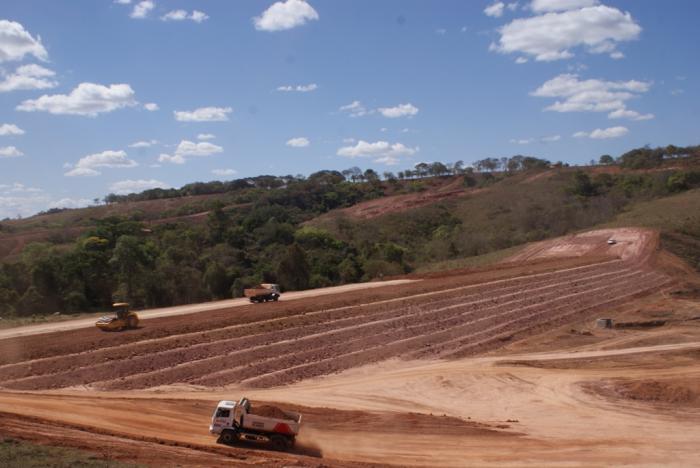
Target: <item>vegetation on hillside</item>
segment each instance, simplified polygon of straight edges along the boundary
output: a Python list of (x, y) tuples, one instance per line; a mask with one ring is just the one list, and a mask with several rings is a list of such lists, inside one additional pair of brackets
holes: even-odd
[(107, 460), (102, 457), (87, 452), (63, 448), (39, 445), (7, 438), (0, 438), (0, 466), (7, 468), (73, 468), (77, 467), (88, 468), (119, 468), (136, 467), (136, 465)]
[[(107, 309), (114, 300), (127, 300), (137, 307), (159, 307), (240, 296), (245, 287), (261, 282), (279, 282), (285, 290), (327, 286), (404, 274), (431, 263), (480, 255), (532, 241), (560, 235), (606, 222), (636, 203), (662, 198), (700, 186), (698, 147), (675, 149), (674, 159), (683, 153), (682, 165), (663, 157), (653, 170), (599, 171), (600, 167), (577, 169), (527, 156), (480, 160), (467, 169), (463, 164), (419, 163), (414, 170), (380, 175), (371, 170), (321, 171), (309, 176), (261, 177), (225, 182), (200, 183), (166, 191), (158, 189), (124, 197), (108, 196), (110, 203), (216, 193), (222, 195), (206, 200), (208, 211), (200, 224), (176, 219), (158, 224), (145, 224), (140, 213), (96, 219), (72, 244), (30, 243), (18, 257), (0, 263), (0, 314), (14, 316)], [(338, 209), (383, 196), (427, 190), (444, 178), (461, 181), (464, 195), (401, 213), (392, 213), (370, 220), (353, 219)], [(634, 166), (635, 156), (645, 161), (658, 150), (642, 148), (621, 156), (619, 163)]]

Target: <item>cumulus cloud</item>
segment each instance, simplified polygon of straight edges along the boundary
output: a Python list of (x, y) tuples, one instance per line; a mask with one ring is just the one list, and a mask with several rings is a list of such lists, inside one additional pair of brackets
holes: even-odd
[(17, 110), (29, 112), (40, 111), (58, 114), (77, 115), (95, 117), (100, 113), (106, 113), (122, 108), (136, 105), (135, 94), (131, 87), (127, 84), (114, 84), (107, 86), (91, 83), (82, 83), (67, 95), (44, 95), (34, 100), (27, 100), (17, 106)]
[(307, 147), (310, 145), (310, 141), (307, 138), (303, 137), (296, 137), (298, 138), (293, 138), (287, 141), (286, 144), (287, 146), (299, 148), (302, 147)]
[(31, 55), (40, 60), (44, 61), (48, 60), (48, 54), (41, 42), (41, 38), (38, 35), (35, 39), (20, 23), (6, 20), (0, 20), (0, 63), (8, 61), (16, 61), (21, 60), (27, 55)]
[(186, 162), (185, 158), (180, 155), (175, 155), (161, 154), (158, 159), (159, 162), (163, 162), (180, 165), (185, 163)]
[(187, 140), (182, 140), (178, 145), (173, 155), (163, 154), (160, 155), (158, 161), (176, 164), (184, 164), (189, 157), (204, 157), (223, 152), (223, 147), (204, 141), (194, 142)]
[(22, 196), (12, 195), (8, 196), (0, 195), (0, 218), (11, 218), (28, 216), (36, 213), (46, 208), (47, 204), (51, 200), (47, 195), (33, 194), (26, 196)]
[(143, 107), (148, 111), (152, 111), (151, 112), (159, 110), (159, 108), (158, 104), (154, 103), (145, 103)]
[(338, 111), (348, 113), (352, 117), (358, 117), (366, 115), (372, 112), (367, 110), (361, 102), (356, 100), (349, 104), (340, 107)]
[(0, 126), (0, 136), (18, 135), (22, 135), (26, 132), (17, 126), (18, 125), (12, 124), (3, 124), (1, 125)]
[(497, 18), (502, 16), (505, 6), (504, 2), (497, 2), (490, 5), (483, 10), (486, 15), (491, 17), (495, 17)]
[(190, 14), (185, 10), (179, 9), (177, 10), (173, 10), (160, 17), (162, 21), (180, 21), (189, 20), (193, 21), (197, 23), (201, 23), (210, 17), (204, 13), (197, 10), (193, 10)]
[(618, 109), (608, 114), (608, 117), (612, 119), (626, 119), (638, 121), (649, 120), (653, 119), (654, 115), (650, 113), (645, 114), (641, 114), (636, 111), (624, 109)]
[(19, 157), (24, 155), (24, 153), (16, 148), (15, 146), (8, 146), (6, 147), (0, 147), (0, 158), (6, 158)]
[(234, 110), (230, 107), (223, 108), (219, 107), (204, 107), (196, 109), (193, 111), (174, 111), (175, 120), (185, 122), (203, 122), (224, 121), (228, 121), (228, 115)]
[[(615, 59), (620, 57), (616, 49), (616, 43), (637, 39), (642, 29), (634, 20), (628, 12), (623, 12), (615, 8), (602, 5), (598, 5), (559, 12), (551, 12), (538, 16), (516, 19), (499, 29), (500, 37), (498, 43), (491, 43), (490, 50), (506, 54), (519, 53), (534, 57), (538, 61), (551, 61), (570, 58), (574, 56), (570, 49), (583, 46), (588, 52), (598, 54), (602, 53), (613, 54)], [(553, 5), (560, 2), (548, 2)]]
[(194, 156), (201, 157), (223, 152), (223, 147), (207, 142), (194, 142), (186, 140), (182, 140), (178, 145), (174, 154), (185, 157)]
[(95, 169), (100, 168), (130, 168), (138, 166), (137, 162), (128, 158), (126, 152), (120, 151), (107, 150), (102, 152), (88, 155), (80, 159), (75, 165), (73, 169), (63, 174), (70, 177), (81, 176), (93, 176), (100, 175), (100, 172)]
[(134, 148), (147, 148), (152, 146), (158, 143), (158, 141), (154, 139), (146, 141), (138, 141), (133, 143), (129, 145), (129, 147)]
[(342, 147), (337, 150), (337, 155), (351, 158), (362, 157), (375, 157), (374, 162), (387, 165), (393, 165), (397, 164), (400, 156), (409, 156), (413, 155), (419, 151), (418, 147), (413, 148), (408, 147), (401, 143), (395, 143), (391, 144), (385, 141), (379, 141), (371, 143), (360, 139), (354, 146), (348, 146)]
[(318, 85), (314, 83), (311, 83), (307, 85), (288, 85), (280, 86), (275, 90), (282, 92), (290, 92), (294, 91), (299, 92), (310, 92), (316, 90), (318, 87)]
[(214, 175), (221, 176), (229, 176), (237, 174), (237, 171), (233, 169), (215, 169), (211, 171)]
[(18, 90), (31, 90), (44, 89), (56, 87), (59, 83), (49, 78), (55, 75), (53, 71), (35, 64), (31, 64), (18, 67), (15, 72), (4, 76), (4, 78), (0, 83), (0, 92), (8, 92)]
[(582, 131), (576, 132), (573, 136), (577, 138), (606, 139), (615, 138), (624, 136), (628, 133), (628, 129), (625, 127), (619, 126), (602, 129), (596, 129), (590, 132), (586, 132)]
[(63, 198), (58, 200), (50, 202), (48, 205), (49, 209), (61, 208), (72, 209), (83, 208), (89, 206), (92, 202), (92, 200), (81, 198), (77, 199), (71, 198)]
[(210, 133), (201, 133), (197, 135), (197, 139), (200, 140), (207, 140), (214, 139), (215, 137), (215, 135)]
[(639, 114), (638, 112), (626, 109), (626, 102), (650, 90), (651, 83), (637, 80), (621, 81), (608, 81), (597, 79), (580, 80), (577, 74), (562, 74), (544, 83), (544, 84), (531, 93), (532, 96), (550, 98), (559, 98), (554, 103), (544, 109), (548, 111), (563, 112), (608, 112), (608, 118), (626, 118), (634, 120), (647, 120), (653, 118), (653, 114)]
[(319, 16), (312, 6), (303, 0), (287, 0), (283, 2), (279, 1), (273, 4), (258, 17), (253, 18), (254, 25), (257, 30), (264, 31), (278, 31), (291, 29), (305, 24), (309, 21), (318, 20)]
[(139, 192), (151, 189), (159, 188), (166, 189), (171, 187), (168, 184), (154, 179), (146, 180), (141, 179), (137, 180), (124, 180), (113, 183), (110, 187), (111, 192), (118, 195), (127, 195), (127, 194)]
[(135, 5), (131, 13), (130, 17), (137, 19), (142, 19), (147, 17), (151, 10), (155, 9), (155, 3), (150, 0), (144, 0)]
[(378, 110), (384, 117), (391, 118), (396, 118), (416, 115), (419, 111), (419, 109), (408, 102), (407, 104), (400, 104), (396, 107), (380, 108)]
[(541, 138), (540, 141), (547, 143), (559, 141), (561, 138), (561, 136), (559, 135), (553, 135), (551, 136), (546, 136)]
[(600, 4), (598, 0), (533, 0), (530, 6), (531, 10), (538, 13), (558, 11), (563, 11), (593, 6)]

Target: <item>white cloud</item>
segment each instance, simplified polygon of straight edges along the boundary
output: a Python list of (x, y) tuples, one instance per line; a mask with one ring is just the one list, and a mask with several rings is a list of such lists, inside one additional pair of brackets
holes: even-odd
[(619, 119), (623, 118), (637, 121), (650, 120), (654, 118), (654, 115), (650, 113), (646, 114), (641, 114), (636, 111), (624, 109), (618, 109), (608, 114), (609, 119)]
[(504, 2), (497, 2), (490, 5), (483, 10), (484, 14), (488, 16), (497, 18), (502, 16), (505, 6)]
[(167, 13), (161, 17), (161, 20), (166, 21), (180, 21), (184, 20), (188, 18), (188, 14), (186, 10), (178, 9), (180, 10), (174, 10)]
[(138, 166), (137, 162), (128, 158), (127, 154), (123, 151), (118, 151), (108, 150), (102, 152), (88, 155), (80, 159), (72, 170), (68, 171), (64, 175), (71, 177), (78, 176), (95, 176), (101, 174), (95, 168), (132, 168)]
[(178, 145), (173, 155), (163, 154), (160, 155), (158, 161), (161, 162), (166, 162), (174, 164), (184, 164), (188, 157), (203, 157), (223, 152), (223, 147), (204, 141), (194, 142), (186, 140), (182, 140)]
[(155, 8), (155, 3), (150, 0), (144, 0), (135, 5), (131, 13), (130, 17), (137, 19), (142, 19), (147, 17), (150, 11)]
[(384, 117), (391, 118), (396, 118), (408, 116), (412, 116), (416, 115), (419, 111), (419, 109), (408, 102), (407, 104), (400, 104), (396, 107), (384, 108), (379, 108), (378, 110)]
[(209, 18), (209, 16), (205, 13), (201, 11), (195, 10), (193, 10), (190, 16), (191, 20), (197, 23), (201, 23)]
[(533, 0), (529, 7), (534, 11), (538, 13), (558, 11), (563, 11), (593, 6), (599, 4), (599, 0)]
[(16, 182), (11, 185), (0, 184), (0, 193), (6, 194), (21, 193), (31, 193), (42, 192), (42, 190), (38, 188), (28, 187), (21, 183)]
[(546, 82), (530, 95), (538, 97), (562, 98), (544, 110), (559, 112), (609, 112), (609, 118), (631, 118), (635, 120), (645, 120), (653, 118), (652, 114), (642, 115), (634, 111), (626, 110), (626, 102), (648, 91), (652, 83), (634, 80), (626, 81), (607, 81), (596, 79), (580, 80), (576, 74), (562, 74)]
[(679, 88), (677, 88), (670, 91), (670, 94), (674, 96), (682, 95), (684, 92), (684, 90)]
[(134, 148), (147, 148), (152, 146), (158, 143), (158, 141), (154, 139), (147, 141), (138, 141), (133, 143), (129, 145), (129, 147)]
[(165, 162), (173, 164), (184, 164), (186, 161), (184, 157), (180, 155), (175, 155), (161, 154), (158, 159), (159, 162)]
[(508, 3), (507, 6), (507, 8), (511, 11), (516, 11), (519, 5), (519, 2), (515, 1), (517, 2)]
[(19, 66), (14, 73), (4, 76), (4, 78), (0, 83), (0, 92), (8, 92), (18, 90), (32, 90), (53, 88), (59, 84), (57, 82), (49, 78), (55, 75), (53, 71), (35, 64)]
[(185, 157), (192, 156), (199, 156), (197, 157), (207, 156), (223, 152), (223, 147), (207, 142), (194, 142), (186, 140), (182, 140), (178, 145), (174, 154)]
[(310, 145), (310, 141), (307, 138), (303, 137), (296, 137), (298, 138), (293, 138), (287, 141), (285, 145), (292, 147), (307, 147)]
[(561, 135), (550, 135), (552, 136), (547, 136), (539, 138), (533, 138), (513, 139), (509, 140), (510, 143), (522, 145), (526, 145), (534, 143), (550, 143), (558, 141), (561, 139)]
[(435, 33), (443, 36), (447, 34), (447, 30), (444, 28), (439, 28), (435, 30)]
[(212, 170), (213, 175), (222, 176), (227, 176), (234, 175), (238, 172), (237, 171), (233, 169), (216, 169)]
[(27, 196), (4, 196), (0, 195), (0, 218), (14, 218), (20, 216), (22, 217), (34, 214), (46, 208), (47, 205), (50, 201), (49, 196), (34, 194)]
[(146, 180), (140, 179), (138, 180), (126, 180), (115, 182), (110, 186), (110, 190), (117, 195), (124, 195), (156, 188), (166, 189), (171, 187), (168, 184), (154, 179)]
[(54, 114), (80, 115), (94, 117), (101, 113), (111, 112), (118, 109), (138, 104), (134, 97), (134, 92), (128, 84), (113, 84), (109, 87), (92, 83), (82, 83), (67, 95), (44, 95), (34, 100), (27, 100), (17, 106), (17, 110), (29, 112), (42, 111)]
[(114, 0), (114, 3), (125, 5), (127, 5), (131, 3), (131, 0)]
[(207, 140), (214, 139), (216, 135), (208, 133), (204, 134), (205, 133), (201, 133), (197, 135), (197, 139), (200, 140)]
[(38, 35), (35, 39), (20, 23), (6, 20), (0, 20), (0, 62), (21, 60), (27, 55), (32, 55), (36, 58), (43, 61), (48, 60), (48, 54), (41, 42), (41, 38)]
[(616, 138), (621, 137), (627, 134), (629, 130), (625, 127), (619, 126), (602, 129), (596, 129), (591, 132), (586, 132), (582, 131), (576, 132), (573, 136), (577, 138), (583, 138), (587, 137), (593, 139), (605, 139)]
[(148, 111), (152, 111), (151, 112), (159, 110), (159, 108), (158, 104), (154, 103), (146, 103), (142, 106)]
[(188, 14), (186, 10), (179, 9), (177, 10), (173, 10), (167, 13), (161, 17), (161, 21), (178, 21), (191, 20), (195, 22), (200, 23), (204, 21), (210, 17), (204, 13), (197, 10), (193, 10), (191, 14)]
[(4, 158), (19, 157), (24, 155), (24, 153), (23, 153), (14, 146), (8, 146), (6, 147), (0, 147), (0, 158)]
[(540, 141), (546, 143), (559, 141), (561, 138), (561, 136), (559, 135), (553, 135), (551, 136), (546, 136), (541, 138)]
[(413, 155), (419, 151), (418, 147), (413, 148), (408, 147), (401, 143), (395, 143), (391, 144), (385, 141), (379, 141), (371, 143), (361, 140), (355, 145), (342, 147), (337, 150), (337, 155), (351, 158), (362, 157), (375, 157), (374, 162), (390, 165), (397, 164), (399, 156), (409, 156)]
[(72, 209), (83, 208), (89, 206), (93, 200), (85, 199), (62, 198), (62, 199), (54, 201), (49, 203), (48, 207), (49, 209), (56, 208), (63, 208)]
[(304, 25), (307, 21), (318, 20), (320, 15), (304, 0), (286, 0), (285, 2), (279, 1), (273, 4), (258, 17), (253, 18), (254, 25), (257, 30), (266, 31), (274, 31), (287, 30), (299, 26)]
[(97, 176), (101, 174), (99, 171), (90, 168), (82, 167), (77, 167), (63, 174), (68, 177), (90, 177)]
[(295, 85), (297, 86), (291, 85), (280, 86), (275, 90), (282, 92), (290, 92), (294, 91), (299, 92), (310, 92), (316, 90), (318, 87), (318, 85), (314, 83), (311, 83), (307, 85)]
[(175, 111), (174, 113), (176, 121), (189, 122), (203, 122), (224, 121), (228, 121), (228, 115), (234, 110), (230, 107), (223, 108), (219, 107), (205, 107), (196, 109), (193, 111)]
[(614, 54), (617, 59), (616, 43), (637, 39), (642, 28), (634, 21), (630, 14), (604, 5), (599, 5), (561, 12), (552, 12), (533, 17), (516, 19), (499, 29), (500, 37), (498, 43), (491, 44), (490, 50), (506, 54), (511, 53), (522, 53), (532, 56), (538, 61), (550, 61), (570, 58), (574, 56), (570, 49), (581, 46), (591, 53), (603, 53)]
[(0, 125), (0, 136), (17, 135), (21, 135), (25, 134), (25, 131), (18, 127), (17, 125), (13, 124), (4, 124)]
[(342, 106), (339, 109), (340, 112), (346, 112), (352, 117), (358, 117), (366, 115), (372, 112), (367, 110), (361, 103), (361, 102), (356, 100), (350, 104)]

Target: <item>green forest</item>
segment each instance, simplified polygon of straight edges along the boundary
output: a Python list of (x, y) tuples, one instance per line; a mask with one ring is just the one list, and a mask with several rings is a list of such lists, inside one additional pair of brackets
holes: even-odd
[[(700, 187), (700, 147), (681, 148), (670, 146), (662, 148), (638, 148), (616, 158), (603, 154), (595, 166), (575, 168), (530, 156), (482, 159), (467, 167), (462, 163), (418, 163), (413, 170), (379, 174), (372, 170), (321, 171), (307, 176), (263, 176), (223, 182), (193, 183), (178, 189), (157, 189), (126, 196), (108, 195), (103, 202), (113, 204), (211, 194), (220, 194), (195, 206), (184, 205), (175, 212), (163, 212), (163, 217), (175, 217), (173, 221), (151, 224), (138, 209), (127, 215), (97, 219), (76, 239), (29, 243), (18, 256), (6, 258), (0, 265), (0, 316), (21, 316), (103, 310), (115, 301), (128, 301), (137, 308), (169, 306), (242, 296), (243, 288), (262, 282), (279, 283), (284, 290), (297, 290), (364, 281), (409, 273), (419, 266), (443, 260), (479, 255), (525, 243), (560, 235), (604, 223), (637, 202), (660, 198)], [(457, 181), (465, 194), (408, 211), (392, 213), (368, 220), (354, 219), (338, 209), (386, 196), (425, 192), (446, 180)], [(205, 210), (207, 215), (199, 223), (176, 218)], [(11, 219), (0, 222), (0, 235), (16, 230)], [(610, 172), (595, 170), (607, 166), (621, 168)], [(700, 241), (700, 222), (697, 231), (689, 230)], [(532, 177), (547, 170), (548, 177)]]

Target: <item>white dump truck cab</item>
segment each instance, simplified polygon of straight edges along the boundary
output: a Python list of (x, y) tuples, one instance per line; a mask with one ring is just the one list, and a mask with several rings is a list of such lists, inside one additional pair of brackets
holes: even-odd
[(247, 398), (243, 398), (239, 401), (223, 400), (218, 403), (213, 415), (209, 429), (212, 434), (219, 435), (218, 443), (230, 444), (239, 441), (243, 441), (269, 444), (274, 450), (288, 450), (294, 446), (296, 437), (299, 432), (301, 421), (301, 415), (295, 412), (285, 411), (275, 408), (279, 417), (274, 417), (256, 414)]

